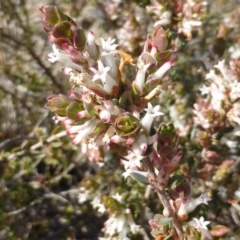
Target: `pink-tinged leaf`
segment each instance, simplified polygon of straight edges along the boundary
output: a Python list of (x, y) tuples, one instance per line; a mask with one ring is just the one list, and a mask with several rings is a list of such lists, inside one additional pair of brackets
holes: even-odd
[(63, 21), (58, 24), (53, 28), (52, 33), (53, 37), (58, 38), (67, 38), (65, 39), (71, 38), (73, 34), (71, 29), (71, 25), (70, 22), (66, 21)]
[(227, 227), (222, 225), (217, 225), (213, 227), (212, 228), (210, 232), (213, 237), (221, 237), (229, 232), (231, 230)]
[(82, 28), (78, 28), (75, 32), (74, 34), (73, 41), (74, 47), (80, 50), (83, 50), (85, 46), (86, 42), (86, 37), (84, 32)]

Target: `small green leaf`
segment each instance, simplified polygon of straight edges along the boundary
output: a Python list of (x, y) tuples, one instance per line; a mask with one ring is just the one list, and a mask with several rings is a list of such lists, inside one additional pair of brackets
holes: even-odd
[(149, 182), (147, 178), (141, 174), (136, 172), (131, 172), (130, 175), (132, 178), (143, 184), (149, 185)]
[(74, 47), (80, 50), (83, 50), (85, 46), (86, 42), (86, 37), (84, 32), (82, 28), (78, 28), (74, 34), (73, 41)]
[(89, 115), (93, 117), (94, 115), (95, 117), (95, 110), (93, 105), (91, 104), (89, 104), (85, 102), (83, 102), (83, 105), (85, 109), (88, 113)]
[(142, 94), (142, 92), (139, 87), (136, 83), (137, 82), (133, 82), (131, 86), (132, 92), (134, 96), (140, 97)]
[(168, 224), (172, 222), (173, 220), (173, 218), (171, 217), (168, 218), (164, 217), (165, 218), (161, 218), (157, 223), (158, 226), (163, 226)]
[(77, 119), (77, 115), (76, 117), (77, 113), (78, 113), (83, 110), (83, 108), (79, 102), (73, 101), (75, 102), (70, 103), (66, 109), (66, 113), (69, 118), (74, 120)]
[(52, 142), (51, 145), (53, 148), (57, 148), (63, 145), (63, 142)]
[(58, 24), (53, 28), (52, 33), (53, 37), (58, 38), (62, 38), (66, 39), (71, 38), (73, 34), (71, 28), (71, 24), (67, 21), (63, 21)]

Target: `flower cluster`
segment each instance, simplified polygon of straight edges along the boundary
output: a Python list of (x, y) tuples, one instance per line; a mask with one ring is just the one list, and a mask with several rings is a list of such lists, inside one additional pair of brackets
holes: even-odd
[[(201, 87), (200, 90), (202, 97), (198, 99), (194, 106), (193, 112), (194, 114), (194, 120), (195, 124), (199, 126), (204, 130), (199, 138), (203, 137), (206, 140), (202, 141), (199, 141), (203, 146), (208, 147), (211, 145), (211, 141), (206, 141), (209, 140), (220, 130), (240, 123), (239, 107), (240, 105), (240, 93), (239, 70), (239, 61), (233, 59), (230, 63), (230, 67), (227, 67), (224, 61), (220, 61), (214, 68), (216, 69), (211, 69), (206, 76), (208, 82)], [(224, 141), (231, 147), (232, 143)]]
[(171, 24), (177, 24), (178, 34), (184, 35), (188, 39), (192, 39), (193, 32), (200, 29), (202, 25), (202, 20), (204, 15), (205, 15), (207, 3), (206, 1), (184, 0), (177, 0), (172, 2), (170, 1), (159, 1), (151, 0), (151, 5), (147, 6), (147, 11), (154, 14), (158, 16), (158, 20), (155, 22), (154, 26), (167, 26)]
[[(147, 139), (150, 135), (150, 132), (154, 118), (163, 114), (158, 106), (153, 107), (149, 102), (161, 93), (164, 75), (171, 69), (174, 63), (171, 57), (173, 51), (170, 45), (170, 37), (169, 32), (160, 27), (156, 28), (153, 34), (148, 35), (143, 51), (135, 63), (131, 56), (126, 53), (116, 49), (117, 45), (114, 39), (106, 39), (101, 38), (101, 45), (96, 44), (94, 33), (89, 32), (86, 38), (82, 28), (77, 28), (75, 22), (61, 12), (56, 7), (50, 6), (45, 6), (40, 9), (42, 17), (42, 21), (44, 28), (49, 34), (49, 39), (54, 43), (53, 48), (53, 53), (49, 54), (49, 60), (52, 62), (59, 61), (63, 62), (66, 66), (63, 70), (64, 73), (69, 75), (72, 88), (68, 95), (57, 95), (49, 97), (46, 107), (56, 113), (56, 120), (61, 121), (67, 132), (73, 139), (73, 144), (78, 144), (82, 142), (92, 143), (98, 146), (105, 146), (111, 149), (119, 145), (127, 151), (137, 153), (139, 155), (144, 156), (148, 146)], [(142, 146), (140, 150), (137, 150), (136, 143), (140, 141)], [(131, 71), (124, 72), (125, 69), (129, 70), (129, 67)], [(132, 70), (133, 74), (129, 74)]]

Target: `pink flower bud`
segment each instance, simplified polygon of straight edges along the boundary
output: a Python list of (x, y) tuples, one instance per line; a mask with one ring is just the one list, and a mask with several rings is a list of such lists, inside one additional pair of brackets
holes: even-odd
[(109, 123), (111, 119), (111, 113), (107, 110), (102, 110), (101, 112), (100, 110), (99, 116), (103, 123)]
[(110, 142), (116, 143), (120, 143), (125, 141), (126, 140), (122, 138), (118, 135), (113, 135), (115, 136), (112, 136), (110, 140), (112, 141)]
[(186, 202), (183, 201), (182, 204), (181, 204), (179, 209), (177, 213), (178, 218), (183, 221), (187, 219), (188, 218), (188, 214), (186, 210)]
[(81, 118), (79, 119), (89, 116), (87, 111), (85, 110), (81, 111), (80, 112), (76, 114), (77, 118)]

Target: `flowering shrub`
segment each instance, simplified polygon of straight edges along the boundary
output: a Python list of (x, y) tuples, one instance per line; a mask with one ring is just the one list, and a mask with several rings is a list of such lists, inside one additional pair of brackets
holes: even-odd
[[(89, 3), (83, 1), (63, 6), (44, 5), (39, 8), (40, 21), (52, 46), (52, 52), (48, 53), (48, 64), (62, 68), (56, 79), (46, 66), (44, 70), (59, 90), (49, 88), (42, 99), (52, 91), (54, 95), (48, 96), (45, 107), (54, 114), (53, 120), (46, 117), (41, 127), (37, 126), (21, 144), (19, 148), (3, 151), (3, 160), (9, 164), (13, 176), (4, 170), (3, 194), (10, 190), (7, 207), (3, 208), (6, 213), (3, 219), (13, 224), (16, 215), (28, 230), (29, 238), (64, 239), (176, 239), (234, 239), (239, 233), (239, 151), (240, 61), (239, 44), (236, 40), (239, 33), (239, 16), (237, 7), (232, 13), (226, 6), (226, 13), (217, 19), (216, 14), (218, 3), (196, 0), (103, 1), (99, 0)], [(15, 181), (23, 176), (33, 194), (28, 195), (20, 183), (16, 189)], [(17, 238), (16, 232), (7, 234), (7, 228), (0, 235), (6, 238), (12, 234), (12, 239)], [(26, 223), (24, 213), (28, 218), (28, 210), (33, 220)], [(18, 197), (15, 192), (21, 193), (17, 204), (12, 204)], [(31, 55), (36, 58), (36, 54), (27, 46)], [(75, 16), (71, 18), (63, 12), (70, 12)], [(38, 140), (32, 144), (32, 135)], [(54, 131), (49, 137), (49, 129)], [(39, 212), (39, 216), (34, 215), (33, 212)], [(92, 24), (92, 18), (98, 19)], [(69, 82), (59, 81), (65, 78)]]
[[(84, 30), (76, 25), (74, 21), (54, 6), (48, 5), (40, 8), (41, 20), (44, 30), (48, 33), (49, 39), (53, 44), (53, 51), (49, 56), (49, 61), (53, 62), (58, 61), (63, 62), (65, 66), (63, 72), (71, 77), (69, 82), (72, 87), (67, 96), (61, 94), (49, 97), (46, 107), (56, 114), (55, 120), (62, 122), (66, 132), (73, 139), (72, 144), (76, 145), (85, 142), (88, 153), (92, 151), (91, 146), (95, 146), (99, 149), (103, 147), (110, 151), (115, 152), (122, 157), (122, 163), (125, 167), (124, 178), (131, 176), (142, 183), (150, 185), (157, 194), (164, 207), (162, 215), (157, 215), (150, 222), (153, 237), (170, 236), (176, 239), (189, 238), (193, 235), (199, 239), (203, 236), (211, 239), (206, 227), (209, 222), (204, 222), (203, 217), (199, 220), (194, 218), (195, 223), (188, 223), (188, 214), (194, 210), (201, 203), (208, 204), (209, 199), (205, 193), (198, 198), (192, 200), (192, 183), (190, 179), (186, 179), (181, 175), (172, 174), (176, 169), (183, 153), (179, 148), (178, 138), (172, 125), (160, 124), (160, 128), (154, 129), (154, 119), (164, 114), (160, 111), (160, 107), (156, 102), (156, 98), (164, 93), (171, 81), (164, 77), (174, 65), (173, 55), (174, 50), (171, 44), (171, 36), (168, 30), (164, 30), (161, 26), (157, 26), (152, 34), (148, 35), (141, 53), (135, 62), (133, 58), (123, 51), (116, 49), (115, 39), (109, 38), (105, 39), (101, 38), (101, 45), (97, 45), (94, 33), (90, 31), (86, 37)], [(127, 236), (127, 223), (131, 226), (129, 231), (137, 232), (128, 209), (128, 217), (123, 212), (117, 219), (115, 215), (106, 222), (105, 234), (110, 238), (118, 232), (121, 239)], [(98, 158), (93, 157), (97, 162)]]

